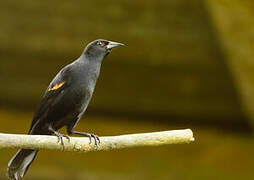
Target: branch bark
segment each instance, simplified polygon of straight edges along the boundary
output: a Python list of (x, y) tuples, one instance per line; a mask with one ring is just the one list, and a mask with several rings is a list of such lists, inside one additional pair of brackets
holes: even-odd
[(100, 137), (101, 142), (97, 148), (94, 144), (94, 140), (90, 145), (88, 138), (84, 137), (71, 137), (70, 142), (64, 137), (64, 147), (59, 143), (57, 143), (58, 140), (56, 136), (36, 135), (28, 135), (10, 134), (0, 133), (0, 149), (15, 148), (34, 149), (55, 150), (74, 151), (79, 152), (102, 151), (112, 150), (119, 149), (136, 147), (147, 146), (155, 146), (171, 144), (178, 144), (189, 143), (194, 141), (193, 134), (189, 128), (185, 130), (175, 130), (158, 132), (139, 134), (133, 134), (116, 136)]

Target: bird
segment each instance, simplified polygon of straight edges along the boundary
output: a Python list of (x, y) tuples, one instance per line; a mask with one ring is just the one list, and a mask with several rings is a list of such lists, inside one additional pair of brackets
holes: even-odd
[[(93, 41), (86, 46), (81, 56), (71, 63), (62, 68), (51, 82), (45, 92), (42, 98), (37, 110), (34, 115), (28, 134), (33, 135), (54, 135), (58, 137), (58, 141), (64, 146), (63, 141), (64, 136), (70, 141), (69, 135), (75, 134), (89, 137), (90, 141), (94, 139), (96, 147), (100, 141), (98, 135), (75, 131), (74, 129), (80, 119), (86, 110), (93, 94), (97, 79), (98, 79), (102, 62), (105, 57), (110, 53), (113, 48), (120, 46), (124, 46), (124, 44), (102, 39), (98, 39)], [(22, 179), (26, 173), (29, 167), (35, 158), (39, 150), (24, 149), (20, 149), (12, 158), (8, 163), (7, 172), (6, 174), (9, 179), (18, 180)], [(65, 127), (68, 135), (57, 132), (61, 127)]]

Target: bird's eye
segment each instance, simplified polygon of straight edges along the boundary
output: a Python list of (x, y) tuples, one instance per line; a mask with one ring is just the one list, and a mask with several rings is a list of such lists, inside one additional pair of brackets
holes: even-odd
[(104, 43), (100, 41), (96, 44), (100, 46), (104, 46)]

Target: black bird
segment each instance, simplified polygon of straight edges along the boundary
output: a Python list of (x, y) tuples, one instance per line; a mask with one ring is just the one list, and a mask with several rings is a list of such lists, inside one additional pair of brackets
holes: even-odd
[[(97, 146), (99, 139), (97, 135), (82, 132), (78, 132), (73, 130), (85, 111), (91, 99), (100, 71), (102, 60), (111, 52), (112, 48), (123, 45), (123, 44), (106, 40), (100, 39), (94, 41), (87, 45), (81, 56), (76, 60), (62, 69), (51, 82), (44, 95), (37, 111), (35, 114), (28, 134), (37, 135), (56, 135), (63, 146), (63, 136), (69, 139), (69, 135), (74, 134), (83, 135), (89, 137), (91, 143), (91, 138), (93, 138)], [(36, 156), (39, 150), (20, 149), (8, 163), (7, 174), (8, 178), (16, 180), (23, 178), (26, 172)], [(57, 130), (65, 126), (66, 127), (68, 135), (60, 134)]]

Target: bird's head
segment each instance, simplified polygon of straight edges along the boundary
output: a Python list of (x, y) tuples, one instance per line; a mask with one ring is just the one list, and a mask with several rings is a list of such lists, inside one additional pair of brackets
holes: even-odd
[(120, 46), (124, 46), (124, 44), (116, 42), (100, 39), (94, 41), (90, 43), (89, 43), (85, 49), (84, 53), (89, 56), (92, 57), (102, 57), (102, 58), (109, 54), (113, 48)]

